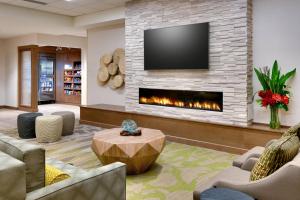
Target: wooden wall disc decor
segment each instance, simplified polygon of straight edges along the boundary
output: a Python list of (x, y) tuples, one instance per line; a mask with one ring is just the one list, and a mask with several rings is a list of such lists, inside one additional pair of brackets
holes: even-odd
[(115, 88), (118, 88), (122, 86), (124, 82), (124, 79), (122, 75), (116, 75), (113, 79), (113, 84)]
[(118, 63), (119, 66), (119, 69), (120, 73), (125, 74), (125, 57), (121, 57), (119, 61), (119, 65)]
[(106, 82), (109, 78), (110, 77), (108, 71), (109, 70), (105, 67), (104, 67), (100, 68), (100, 69), (98, 73), (98, 80), (101, 82)]
[(108, 71), (110, 75), (114, 75), (117, 74), (118, 70), (118, 64), (114, 63), (110, 63), (108, 67)]
[(102, 62), (107, 65), (111, 63), (112, 61), (112, 55), (110, 54), (107, 54), (103, 55), (101, 59), (104, 60)]
[(114, 77), (112, 75), (109, 79), (108, 84), (110, 88), (114, 90), (117, 89), (114, 84), (114, 79), (113, 81)]
[(125, 82), (125, 54), (125, 50), (122, 48), (118, 48), (111, 54), (107, 53), (100, 58), (100, 69), (98, 73), (98, 79), (103, 85), (108, 84), (109, 87), (114, 90), (121, 87)]
[(108, 65), (104, 63), (103, 59), (101, 57), (100, 62), (100, 68), (107, 67), (108, 67)]
[(114, 51), (113, 56), (113, 62), (115, 63), (119, 63), (119, 61), (121, 57), (125, 57), (125, 50), (122, 48), (118, 48)]

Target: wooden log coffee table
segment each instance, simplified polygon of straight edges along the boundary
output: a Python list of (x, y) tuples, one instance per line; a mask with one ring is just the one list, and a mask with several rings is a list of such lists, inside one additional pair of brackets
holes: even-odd
[(162, 151), (165, 145), (165, 135), (159, 130), (144, 128), (142, 128), (142, 136), (120, 136), (121, 128), (115, 128), (113, 129), (107, 129), (95, 134), (93, 138), (92, 144), (92, 148), (95, 153), (99, 159), (104, 165), (112, 163), (117, 161), (125, 163), (127, 166), (127, 174), (137, 174), (145, 172), (155, 161), (159, 155)]

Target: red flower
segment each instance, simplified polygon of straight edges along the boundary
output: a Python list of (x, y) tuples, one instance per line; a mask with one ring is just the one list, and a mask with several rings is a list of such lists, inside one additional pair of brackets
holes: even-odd
[(267, 102), (268, 101), (270, 106), (274, 106), (276, 104), (276, 100), (272, 98), (267, 98)]
[(259, 91), (258, 95), (260, 96), (258, 97), (265, 98), (266, 96), (266, 92), (264, 90), (260, 90), (262, 91)]
[(261, 105), (263, 107), (267, 107), (269, 103), (265, 97), (263, 100), (262, 98)]
[(289, 103), (289, 97), (285, 95), (282, 95), (281, 99), (282, 97), (282, 103), (284, 103), (286, 105), (290, 104)]
[(258, 94), (259, 96), (259, 97), (263, 98), (270, 97), (268, 98), (272, 97), (273, 94), (271, 90), (265, 90), (267, 91), (262, 90), (261, 91), (260, 90)]
[(273, 94), (271, 90), (267, 90), (265, 96), (265, 97), (269, 98), (273, 98), (272, 97)]
[(276, 101), (278, 103), (282, 102), (282, 96), (279, 94), (276, 93), (272, 95), (272, 99)]
[(261, 104), (263, 107), (267, 107), (268, 105), (273, 106), (276, 104), (276, 100), (272, 99), (273, 98), (265, 97), (267, 98), (263, 98), (261, 102)]

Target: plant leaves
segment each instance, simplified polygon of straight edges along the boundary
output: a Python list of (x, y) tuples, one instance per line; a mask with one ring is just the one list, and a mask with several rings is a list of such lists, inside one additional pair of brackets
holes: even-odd
[(286, 81), (290, 78), (296, 74), (296, 68), (291, 71), (287, 73), (280, 78), (280, 84), (283, 86), (285, 86)]
[(263, 88), (263, 90), (267, 90), (269, 89), (269, 85), (268, 84), (265, 76), (262, 72), (261, 69), (254, 68), (256, 74), (258, 79), (260, 82)]
[(279, 69), (278, 64), (276, 59), (273, 65), (271, 77), (270, 84), (271, 87), (270, 87), (273, 93), (277, 93), (279, 91), (277, 91), (278, 89), (278, 85), (277, 87), (279, 76)]

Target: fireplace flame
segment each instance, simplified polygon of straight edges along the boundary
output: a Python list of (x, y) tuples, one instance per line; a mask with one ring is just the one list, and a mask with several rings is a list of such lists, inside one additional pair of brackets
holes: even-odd
[(176, 100), (171, 99), (166, 97), (159, 97), (153, 96), (149, 98), (144, 97), (140, 97), (140, 102), (144, 104), (152, 104), (157, 105), (172, 106), (186, 108), (191, 108), (208, 110), (217, 111), (221, 111), (220, 105), (217, 103), (208, 101), (200, 102), (199, 101), (195, 102), (189, 102), (187, 103), (182, 101)]

